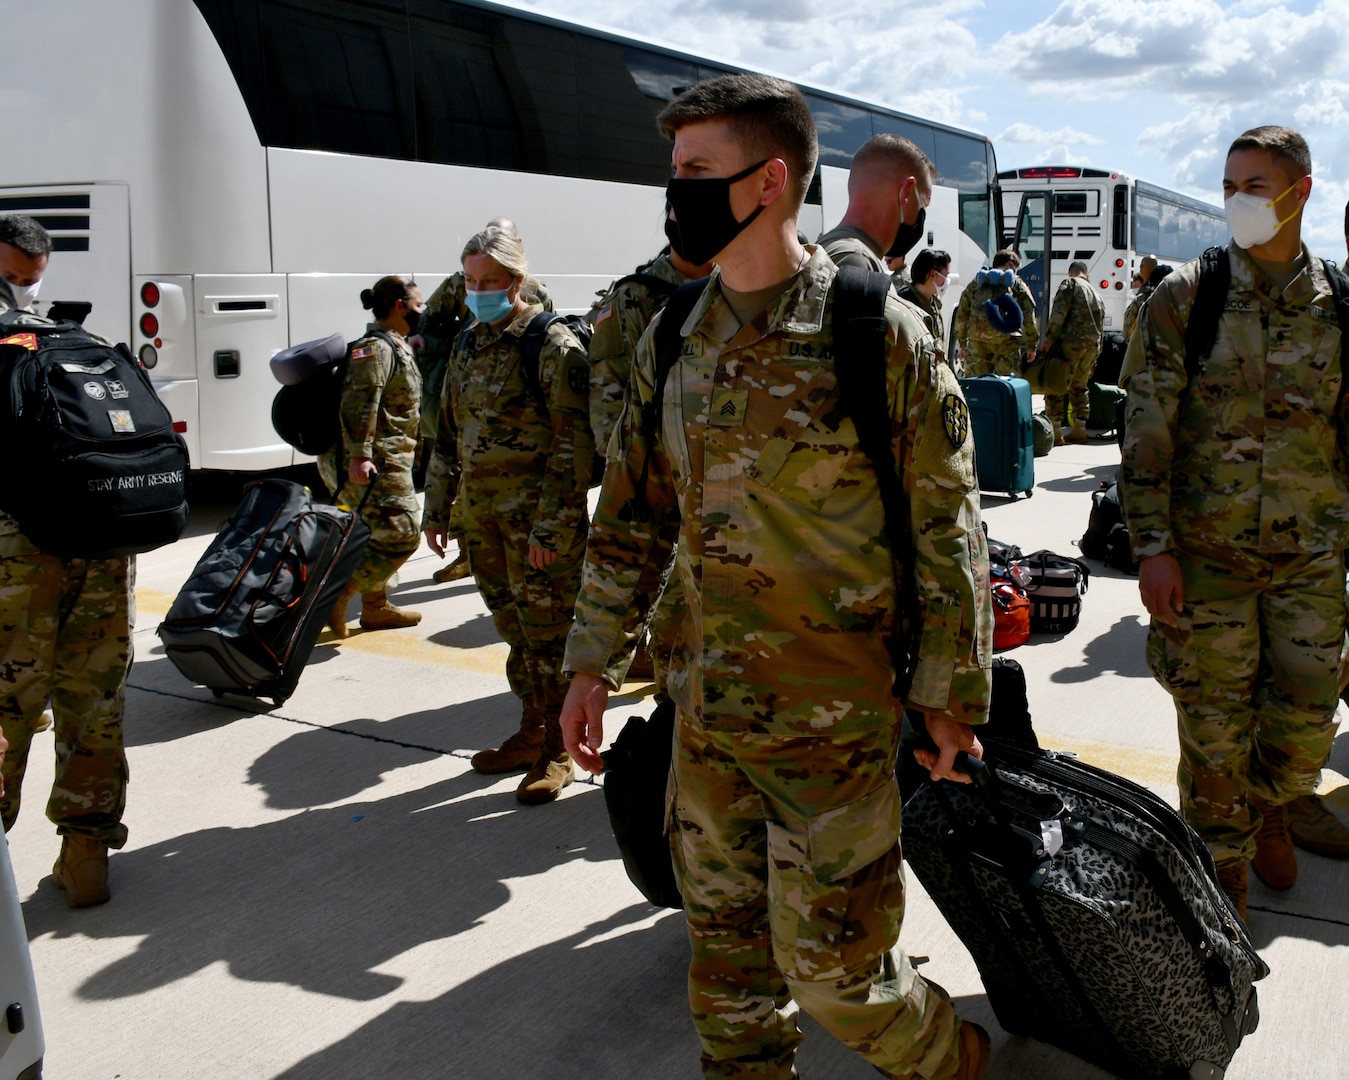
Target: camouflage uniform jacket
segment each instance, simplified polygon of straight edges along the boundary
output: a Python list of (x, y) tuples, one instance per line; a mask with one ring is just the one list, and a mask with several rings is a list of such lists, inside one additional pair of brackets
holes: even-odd
[[(942, 304), (940, 296), (935, 294), (928, 298), (908, 281), (893, 285), (898, 296), (918, 308), (922, 314), (926, 325), (933, 338), (934, 344), (939, 360), (946, 362), (945, 345), (945, 330), (942, 315)], [(892, 283), (898, 279), (898, 275), (892, 275)]]
[[(676, 566), (687, 602), (679, 643), (669, 661), (668, 692), (685, 712), (707, 726), (782, 736), (846, 734), (894, 723), (893, 668), (885, 644), (897, 617), (897, 588), (875, 473), (838, 401), (830, 317), (835, 267), (822, 250), (811, 246), (809, 261), (785, 292), (751, 323), (741, 327), (721, 293), (718, 269), (685, 324), (682, 355), (668, 377), (657, 441), (647, 448), (638, 408), (626, 410), (612, 445), (624, 455), (610, 464), (593, 524), (564, 669), (603, 676), (608, 659), (636, 619), (632, 595), (648, 568), (663, 566), (677, 538)], [(886, 311), (890, 352), (887, 375), (896, 450), (911, 508), (920, 661), (907, 702), (932, 713), (977, 724), (986, 718), (991, 644), (991, 603), (967, 408), (950, 368), (936, 362), (930, 338), (913, 308), (891, 296)], [(632, 385), (635, 403), (652, 399), (656, 319), (639, 344)], [(646, 460), (649, 522), (620, 520)]]
[(1345, 450), (1346, 417), (1340, 414), (1341, 339), (1322, 262), (1303, 249), (1308, 265), (1279, 295), (1243, 248), (1229, 246), (1232, 280), (1213, 351), (1191, 383), (1185, 371), (1184, 334), (1197, 288), (1200, 262), (1192, 261), (1168, 276), (1156, 289), (1129, 344), (1121, 380), (1128, 390), (1128, 415), (1120, 484), (1136, 557), (1140, 559), (1174, 550), (1186, 541), (1272, 553), (1312, 553), (1349, 547), (1349, 462)]
[(521, 370), (519, 342), (532, 318), (544, 309), (530, 304), (501, 329), (477, 322), (459, 342), (451, 359), (441, 403), (441, 416), (426, 484), (425, 530), (461, 531), (448, 520), (452, 502), (458, 516), (505, 515), (529, 525), (531, 545), (562, 552), (583, 536), (587, 517), (587, 493), (594, 450), (588, 418), (589, 363), (585, 351), (570, 329), (560, 321), (549, 327), (540, 355), (537, 393)]
[(371, 321), (364, 336), (351, 345), (340, 409), (343, 454), (337, 469), (339, 485), (345, 482), (346, 462), (357, 457), (370, 459), (379, 472), (371, 499), (378, 504), (397, 504), (413, 510), (417, 509), (412, 474), (415, 451), (420, 438), (421, 377), (410, 347), (402, 336)]
[(1020, 306), (1023, 314), (1023, 326), (1018, 336), (1004, 334), (995, 329), (989, 321), (984, 310), (985, 302), (1002, 292), (1009, 291), (1006, 287), (971, 282), (962, 293), (953, 323), (955, 339), (964, 345), (972, 341), (997, 348), (1002, 346), (1019, 348), (1029, 353), (1036, 349), (1039, 337), (1034, 299), (1027, 285), (1020, 277), (1016, 277), (1010, 291)]
[[(589, 346), (590, 374), (590, 422), (597, 453), (603, 454), (608, 446), (610, 436), (623, 409), (634, 354), (641, 335), (668, 298), (667, 294), (634, 277), (614, 284), (596, 304), (592, 315), (593, 335)], [(671, 264), (668, 255), (663, 254), (637, 271), (677, 286), (689, 280)]]
[(883, 254), (876, 246), (874, 241), (865, 232), (852, 226), (840, 225), (820, 236), (818, 243), (836, 266), (853, 266), (876, 272), (889, 273), (883, 261)]
[(1057, 344), (1064, 356), (1075, 361), (1089, 355), (1093, 359), (1100, 354), (1104, 320), (1104, 306), (1087, 280), (1070, 276), (1062, 281), (1057, 289), (1043, 337), (1046, 343)]
[(1129, 302), (1123, 317), (1123, 333), (1127, 341), (1132, 335), (1144, 306), (1155, 290), (1153, 286), (1144, 284)]

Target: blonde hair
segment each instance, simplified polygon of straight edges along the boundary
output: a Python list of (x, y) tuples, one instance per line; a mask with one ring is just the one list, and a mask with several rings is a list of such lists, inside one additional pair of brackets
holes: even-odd
[(528, 274), (528, 263), (523, 244), (517, 235), (499, 227), (488, 227), (471, 237), (463, 249), (461, 261), (469, 255), (480, 254), (490, 256), (514, 277), (523, 279)]

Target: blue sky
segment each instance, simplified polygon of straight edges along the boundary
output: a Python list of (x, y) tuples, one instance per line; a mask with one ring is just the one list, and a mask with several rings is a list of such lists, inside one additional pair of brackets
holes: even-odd
[(1063, 0), (1059, 3), (952, 0), (924, 5), (884, 0), (650, 0), (624, 6), (601, 0), (507, 0), (511, 5), (643, 37), (696, 53), (832, 88), (992, 136), (1001, 169), (1054, 162), (1112, 168), (1219, 204), (1225, 147), (1242, 131), (1257, 124), (1285, 123), (1304, 134), (1312, 150), (1314, 185), (1303, 233), (1315, 253), (1345, 262), (1343, 219), (1349, 192), (1349, 0), (1236, 0)]

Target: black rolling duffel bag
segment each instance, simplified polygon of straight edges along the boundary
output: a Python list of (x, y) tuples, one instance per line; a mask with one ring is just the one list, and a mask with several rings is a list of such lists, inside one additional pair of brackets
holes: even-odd
[(903, 846), (905, 859), (975, 960), (995, 1015), (1005, 1030), (1056, 1045), (1126, 1080), (1183, 1080), (1222, 1077), (1242, 1038), (1254, 1030), (1259, 1020), (1255, 981), (1269, 974), (1237, 913), (1217, 884), (1213, 862), (1203, 843), (1170, 806), (1145, 788), (1069, 757), (986, 739), (981, 783), (925, 782), (903, 807)]
[[(271, 478), (249, 483), (240, 504), (199, 561), (157, 631), (173, 664), (189, 679), (220, 694), (230, 690), (273, 699), (278, 706), (292, 694), (336, 598), (352, 578), (370, 536), (357, 511), (315, 504), (308, 489), (293, 481)], [(374, 484), (367, 486), (362, 502), (368, 498)]]

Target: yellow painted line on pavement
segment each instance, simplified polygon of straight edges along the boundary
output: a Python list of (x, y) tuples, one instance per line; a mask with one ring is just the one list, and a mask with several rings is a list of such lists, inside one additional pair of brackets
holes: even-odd
[[(452, 632), (448, 643), (438, 643), (419, 636), (415, 628), (394, 631), (366, 632), (352, 625), (348, 638), (338, 641), (326, 627), (321, 633), (317, 643), (332, 645), (343, 650), (397, 659), (465, 672), (504, 676), (508, 647), (502, 642), (494, 642), (486, 645), (458, 646), (453, 643)], [(136, 592), (138, 628), (145, 629), (157, 624), (166, 615), (174, 600), (173, 595), (137, 586)]]
[(1069, 742), (1055, 741), (1051, 744), (1041, 740), (1046, 749), (1073, 752), (1084, 762), (1122, 776), (1150, 788), (1175, 786), (1178, 751), (1168, 749), (1164, 752), (1145, 748), (1087, 742)]

